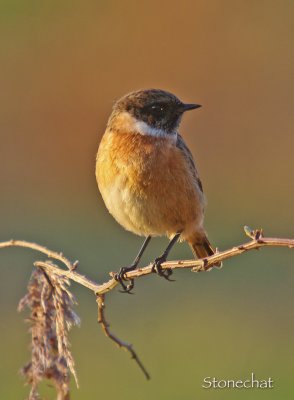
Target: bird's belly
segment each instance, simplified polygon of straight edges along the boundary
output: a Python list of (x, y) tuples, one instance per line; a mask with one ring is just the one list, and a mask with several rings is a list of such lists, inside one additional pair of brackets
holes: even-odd
[(155, 236), (164, 235), (166, 232), (169, 224), (164, 221), (158, 205), (154, 208), (154, 203), (150, 197), (143, 193), (139, 193), (134, 188), (130, 186), (127, 178), (123, 176), (117, 176), (111, 184), (101, 190), (101, 193), (105, 203), (109, 211), (119, 224), (120, 224), (126, 229), (138, 235), (146, 236), (150, 235)]
[(115, 219), (120, 224), (126, 229), (138, 235), (145, 236), (160, 236), (164, 235), (171, 236), (178, 232), (193, 230), (197, 225), (201, 225), (202, 221), (202, 211), (201, 206), (196, 198), (192, 199), (186, 197), (178, 191), (174, 192), (171, 187), (159, 183), (142, 191), (142, 185), (137, 186), (141, 188), (136, 191), (135, 184), (130, 185), (127, 177), (120, 175), (115, 178), (112, 183), (100, 190), (106, 206)]

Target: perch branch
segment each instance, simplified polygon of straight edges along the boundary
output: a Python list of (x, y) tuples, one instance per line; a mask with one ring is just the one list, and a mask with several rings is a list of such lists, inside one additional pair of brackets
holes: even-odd
[[(294, 248), (294, 239), (265, 237), (263, 235), (262, 230), (251, 230), (245, 226), (245, 232), (252, 240), (227, 250), (217, 252), (213, 255), (204, 259), (192, 260), (187, 260), (167, 261), (162, 264), (162, 269), (171, 269), (188, 268), (194, 272), (211, 270), (213, 264), (239, 255), (247, 251), (264, 247), (283, 247)], [(111, 272), (110, 274), (112, 278), (104, 283), (100, 284), (77, 272), (74, 265), (58, 253), (52, 252), (41, 246), (36, 245), (33, 243), (23, 242), (22, 246), (37, 250), (38, 246), (42, 252), (53, 258), (63, 261), (65, 265), (69, 265), (69, 270), (64, 270), (53, 265), (48, 261), (44, 262), (40, 261), (35, 262), (34, 265), (41, 268), (46, 271), (55, 273), (66, 277), (91, 290), (97, 295), (104, 294), (115, 288), (118, 283), (114, 278), (115, 273)], [(147, 266), (125, 273), (125, 279), (133, 279), (148, 275), (152, 273), (152, 263)], [(12, 241), (0, 243), (0, 248), (3, 247), (13, 246)], [(66, 264), (61, 258), (65, 259), (68, 263)], [(17, 243), (20, 241), (13, 241)], [(47, 253), (43, 251), (46, 249)], [(24, 244), (29, 244), (25, 246)]]
[[(78, 262), (71, 262), (60, 253), (49, 250), (45, 247), (37, 244), (19, 240), (11, 240), (4, 242), (0, 242), (0, 248), (11, 247), (23, 247), (38, 251), (44, 254), (52, 260), (57, 260), (65, 265), (68, 269), (63, 269), (49, 261), (35, 261), (34, 266), (41, 269), (49, 275), (53, 273), (71, 280), (89, 289), (95, 293), (98, 305), (98, 320), (105, 334), (119, 346), (129, 351), (145, 375), (148, 380), (149, 378), (148, 373), (144, 367), (130, 344), (123, 342), (111, 333), (104, 316), (104, 302), (105, 294), (115, 288), (118, 283), (114, 277), (116, 273), (110, 272), (111, 279), (101, 284), (90, 279), (76, 271)], [(255, 230), (245, 227), (244, 229), (246, 234), (251, 240), (242, 244), (220, 252), (218, 251), (213, 255), (204, 259), (192, 260), (181, 260), (164, 262), (162, 265), (162, 270), (169, 269), (187, 268), (195, 272), (202, 271), (206, 271), (212, 268), (214, 264), (239, 255), (247, 251), (264, 247), (283, 247), (294, 248), (294, 239), (280, 238), (264, 237), (261, 229)], [(149, 264), (150, 265), (130, 271), (125, 274), (125, 279), (130, 280), (151, 274), (153, 265)]]

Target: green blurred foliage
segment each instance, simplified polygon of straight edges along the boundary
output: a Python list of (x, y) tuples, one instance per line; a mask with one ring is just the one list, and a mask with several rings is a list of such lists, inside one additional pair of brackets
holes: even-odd
[[(107, 273), (131, 262), (141, 241), (118, 226), (105, 209), (96, 187), (94, 172), (95, 154), (114, 100), (130, 90), (146, 87), (158, 87), (172, 91), (184, 100), (204, 104), (202, 109), (185, 117), (181, 131), (196, 158), (208, 200), (206, 227), (213, 242), (220, 248), (227, 248), (244, 240), (242, 226), (263, 227), (266, 235), (293, 236), (293, 103), (294, 99), (293, 62), (293, 1), (213, 0), (145, 2), (123, 1), (36, 1), (2, 0), (0, 4), (0, 124), (1, 240), (16, 238), (34, 241), (65, 253), (72, 260), (79, 259), (82, 272), (101, 282), (107, 278)], [(135, 296), (127, 296), (114, 292), (107, 296), (107, 312), (113, 331), (133, 343), (153, 378), (147, 383), (131, 359), (105, 338), (97, 325), (95, 299), (85, 290), (74, 285), (83, 326), (72, 331), (72, 348), (76, 361), (81, 387), (78, 392), (73, 386), (73, 398), (86, 399), (98, 398), (159, 399), (264, 399), (293, 399), (293, 287), (294, 283), (293, 254), (288, 249), (266, 249), (226, 261), (223, 270), (197, 275), (187, 271), (175, 272), (176, 283), (170, 284), (156, 277), (141, 279), (136, 283)], [(24, 398), (27, 391), (16, 372), (29, 358), (27, 328), (16, 311), (18, 299), (24, 294), (32, 263), (39, 256), (22, 249), (1, 250), (0, 333), (0, 398)], [(260, 378), (273, 377), (275, 387), (270, 390), (203, 390), (201, 385), (206, 375), (229, 379), (248, 377), (252, 371)], [(145, 263), (158, 255), (166, 243), (166, 239), (156, 239), (143, 259)], [(187, 246), (182, 244), (173, 249), (172, 258), (190, 258), (191, 254)], [(43, 389), (48, 398), (54, 398), (54, 390), (45, 384)]]

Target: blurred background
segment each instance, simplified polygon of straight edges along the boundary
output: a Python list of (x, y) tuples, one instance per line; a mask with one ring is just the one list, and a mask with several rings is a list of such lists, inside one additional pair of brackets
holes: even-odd
[[(130, 90), (153, 87), (169, 90), (185, 101), (200, 103), (202, 108), (185, 116), (180, 130), (196, 158), (208, 201), (206, 227), (214, 246), (225, 249), (246, 240), (242, 226), (262, 227), (268, 236), (293, 237), (293, 167), (293, 106), (294, 100), (293, 1), (255, 0), (134, 1), (102, 0), (40, 1), (0, 0), (0, 122), (1, 242), (13, 238), (37, 242), (80, 261), (80, 271), (98, 282), (106, 281), (109, 272), (131, 263), (142, 239), (122, 230), (107, 212), (96, 187), (94, 168), (96, 152), (114, 101)], [(132, 343), (152, 376), (148, 383), (130, 357), (105, 338), (97, 325), (95, 297), (85, 289), (71, 286), (80, 303), (77, 309), (83, 324), (71, 332), (72, 349), (80, 381), (80, 390), (72, 388), (72, 399), (108, 398), (113, 399), (236, 399), (293, 399), (294, 335), (294, 253), (288, 249), (271, 248), (249, 253), (225, 262), (223, 269), (200, 274), (183, 271), (173, 274), (177, 282), (169, 283), (155, 276), (137, 280), (133, 297), (114, 291), (107, 296), (107, 315), (113, 331), (122, 338)], [(18, 300), (24, 295), (34, 260), (43, 257), (24, 249), (1, 249), (0, 332), (0, 398), (24, 399), (28, 391), (17, 371), (29, 358), (29, 337), (23, 314), (16, 314)], [(229, 379), (247, 378), (252, 372), (260, 379), (274, 378), (274, 388), (266, 390), (206, 390), (200, 387), (207, 376)], [(143, 265), (158, 256), (168, 241), (163, 238), (153, 241), (143, 261)], [(173, 251), (170, 258), (192, 258), (188, 245), (178, 244)], [(42, 390), (48, 400), (55, 397), (54, 389), (44, 383)]]

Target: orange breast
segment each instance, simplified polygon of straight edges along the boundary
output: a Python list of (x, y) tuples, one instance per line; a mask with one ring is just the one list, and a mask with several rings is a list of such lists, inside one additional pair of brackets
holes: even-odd
[(175, 142), (169, 138), (161, 138), (138, 134), (106, 132), (102, 139), (97, 155), (96, 174), (98, 185), (105, 203), (110, 212), (119, 223), (132, 232), (142, 235), (161, 235), (165, 234), (169, 236), (181, 230), (193, 230), (194, 226), (202, 224), (203, 214), (203, 197), (192, 174), (182, 151), (176, 147)]

